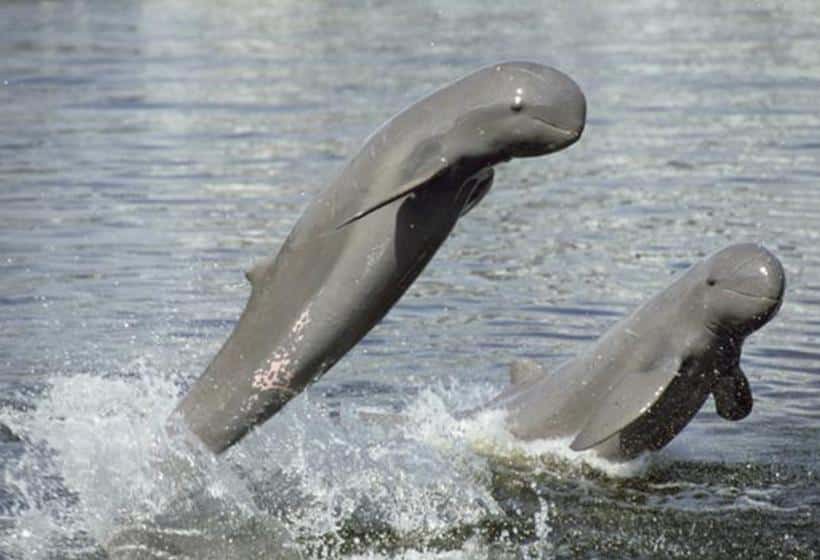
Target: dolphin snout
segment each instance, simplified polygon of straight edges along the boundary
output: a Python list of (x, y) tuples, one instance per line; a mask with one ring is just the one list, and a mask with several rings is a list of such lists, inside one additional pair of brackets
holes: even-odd
[(584, 93), (575, 81), (567, 75), (555, 70), (550, 75), (544, 77), (545, 81), (551, 80), (555, 94), (556, 102), (552, 105), (553, 109), (547, 119), (555, 125), (573, 134), (575, 138), (579, 138), (585, 126), (587, 109), (586, 99)]
[(586, 100), (582, 90), (568, 77), (563, 75), (559, 85), (553, 89), (553, 97), (552, 102), (545, 105), (536, 118), (549, 125), (559, 130), (574, 141), (580, 137), (584, 129), (586, 121)]

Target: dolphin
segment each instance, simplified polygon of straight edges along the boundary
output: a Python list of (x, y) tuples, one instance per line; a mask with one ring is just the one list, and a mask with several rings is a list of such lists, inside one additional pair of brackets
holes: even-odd
[(611, 327), (599, 340), (549, 374), (534, 362), (525, 359), (510, 366), (510, 386), (481, 409), (504, 409), (508, 429), (517, 437), (524, 440), (573, 436), (570, 448), (575, 451), (594, 449), (598, 455), (614, 460), (630, 460), (644, 452), (660, 450), (679, 434), (712, 394), (718, 415), (729, 420), (741, 420), (751, 412), (753, 401), (749, 383), (739, 364), (744, 339), (769, 321), (781, 307), (785, 286), (785, 274), (779, 259), (757, 244), (736, 244), (723, 249), (691, 267), (668, 287)]
[(579, 87), (561, 71), (531, 62), (512, 61), (485, 67), (437, 91), (394, 116), (367, 139), (360, 152), (349, 162), (338, 177), (310, 203), (275, 257), (258, 262), (246, 273), (252, 293), (235, 329), (208, 367), (177, 407), (185, 425), (212, 451), (218, 454), (242, 438), (253, 427), (266, 420), (332, 366), (382, 318), (417, 277), (461, 217), (483, 198), (493, 183), (493, 166), (517, 158), (539, 156), (562, 150), (578, 140), (585, 124), (586, 101)]

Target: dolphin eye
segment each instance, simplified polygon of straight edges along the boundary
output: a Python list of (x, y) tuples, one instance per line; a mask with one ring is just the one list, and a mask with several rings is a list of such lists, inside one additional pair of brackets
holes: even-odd
[(516, 94), (511, 105), (511, 110), (515, 112), (520, 112), (523, 107), (523, 90), (519, 88), (516, 90)]
[(706, 282), (708, 286), (714, 286), (718, 283), (717, 282), (715, 279), (711, 278), (708, 278)]

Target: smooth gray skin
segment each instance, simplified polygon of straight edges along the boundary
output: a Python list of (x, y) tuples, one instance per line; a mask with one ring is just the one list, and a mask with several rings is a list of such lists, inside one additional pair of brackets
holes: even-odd
[(338, 178), (310, 204), (275, 258), (259, 262), (246, 274), (253, 287), (250, 299), (230, 338), (178, 407), (186, 425), (216, 454), (242, 438), (251, 428), (267, 419), (343, 356), (385, 315), (425, 266), (459, 219), (485, 195), (493, 181), (493, 166), (513, 158), (545, 155), (565, 148), (579, 139), (585, 122), (586, 100), (577, 85), (562, 72), (531, 62), (507, 62), (484, 68), (439, 90), (393, 117), (371, 136)]
[(508, 426), (514, 435), (525, 440), (555, 437), (576, 436), (570, 447), (577, 451), (595, 449), (599, 455), (616, 460), (633, 458), (643, 452), (658, 450), (668, 444), (690, 421), (712, 393), (720, 417), (739, 421), (751, 412), (753, 400), (749, 384), (739, 364), (743, 340), (770, 320), (780, 308), (785, 287), (784, 271), (778, 259), (764, 248), (754, 244), (737, 244), (724, 249), (692, 267), (668, 287), (612, 327), (591, 347), (550, 374), (528, 360), (513, 364), (510, 374), (512, 384), (486, 407), (506, 409)]

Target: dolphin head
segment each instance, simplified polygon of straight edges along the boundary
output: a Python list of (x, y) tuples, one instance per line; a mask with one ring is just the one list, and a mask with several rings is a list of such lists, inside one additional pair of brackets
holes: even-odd
[(459, 154), (492, 164), (518, 157), (531, 157), (549, 154), (565, 148), (578, 140), (584, 128), (586, 115), (586, 100), (578, 85), (565, 74), (555, 69), (532, 62), (506, 62), (486, 68), (475, 76), (475, 97), (471, 102), (472, 107), (457, 120), (450, 138)]
[(703, 295), (703, 307), (706, 323), (714, 330), (730, 333), (736, 337), (742, 338), (760, 328), (776, 314), (782, 303), (785, 286), (785, 275), (781, 262), (770, 252), (758, 244), (738, 244), (725, 248), (703, 261), (700, 273), (696, 275), (697, 288)]

